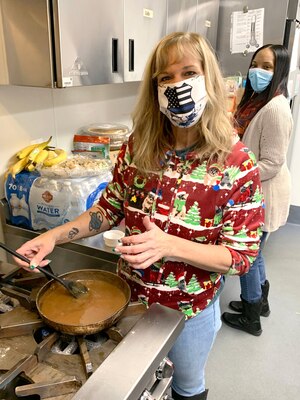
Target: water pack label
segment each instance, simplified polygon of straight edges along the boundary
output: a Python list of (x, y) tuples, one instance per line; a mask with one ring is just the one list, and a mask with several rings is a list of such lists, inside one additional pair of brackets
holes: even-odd
[(56, 226), (61, 225), (65, 222), (65, 217), (68, 211), (70, 199), (70, 193), (66, 193), (62, 190), (61, 192), (52, 184), (43, 183), (44, 178), (38, 178), (33, 185), (30, 192), (29, 200), (31, 207), (32, 228), (36, 230), (45, 229), (50, 229)]
[(33, 182), (30, 192), (29, 201), (31, 210), (32, 228), (36, 230), (52, 228), (73, 220), (95, 204), (98, 200), (103, 190), (108, 183), (94, 176), (92, 177), (64, 179), (54, 179), (43, 176), (41, 176)]
[(37, 171), (33, 172), (22, 171), (13, 178), (12, 175), (8, 175), (4, 185), (5, 189), (5, 196), (7, 200), (9, 208), (10, 214), (10, 222), (14, 225), (32, 229), (32, 225), (30, 208), (29, 201), (29, 194), (32, 186), (34, 182), (40, 175)]

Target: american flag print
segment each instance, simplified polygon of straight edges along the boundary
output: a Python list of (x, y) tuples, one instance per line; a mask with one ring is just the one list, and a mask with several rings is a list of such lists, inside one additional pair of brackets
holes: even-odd
[(164, 93), (168, 100), (168, 104), (167, 109), (176, 114), (184, 114), (189, 112), (193, 110), (195, 106), (195, 103), (191, 96), (192, 86), (184, 83), (179, 87), (167, 87)]

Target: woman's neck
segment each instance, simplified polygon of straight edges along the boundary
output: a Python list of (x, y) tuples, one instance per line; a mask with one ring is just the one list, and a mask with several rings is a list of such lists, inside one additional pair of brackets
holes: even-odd
[(183, 128), (175, 127), (173, 128), (173, 132), (175, 139), (175, 150), (179, 150), (191, 147), (195, 144), (198, 138), (197, 130), (193, 127), (189, 128)]

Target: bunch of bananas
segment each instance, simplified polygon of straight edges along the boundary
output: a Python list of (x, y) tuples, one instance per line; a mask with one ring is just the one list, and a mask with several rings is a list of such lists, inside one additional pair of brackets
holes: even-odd
[(9, 167), (5, 175), (5, 179), (10, 173), (14, 179), (16, 175), (23, 170), (32, 171), (38, 166), (50, 167), (63, 161), (67, 158), (67, 154), (65, 150), (58, 148), (52, 148), (48, 146), (52, 138), (52, 135), (48, 140), (41, 143), (27, 146), (16, 153), (15, 157), (17, 160), (14, 164)]

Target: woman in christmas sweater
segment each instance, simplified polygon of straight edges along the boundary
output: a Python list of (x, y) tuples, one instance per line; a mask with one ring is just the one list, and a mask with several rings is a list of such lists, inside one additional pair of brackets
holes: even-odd
[(46, 265), (45, 257), (52, 251), (55, 245), (99, 233), (119, 224), (125, 217), (126, 235), (116, 250), (121, 254), (117, 272), (130, 284), (133, 301), (139, 300), (149, 305), (156, 302), (184, 313), (186, 317), (185, 327), (168, 355), (175, 365), (172, 393), (174, 399), (206, 399), (204, 369), (208, 355), (220, 326), (219, 294), (223, 285), (223, 275), (241, 275), (246, 273), (257, 255), (263, 216), (261, 185), (254, 156), (233, 134), (233, 130), (226, 111), (226, 98), (223, 81), (214, 53), (204, 38), (194, 33), (173, 33), (161, 40), (152, 53), (146, 67), (138, 101), (133, 116), (133, 133), (128, 142), (124, 144), (118, 156), (113, 178), (97, 204), (74, 221), (53, 229), (26, 243), (18, 251), (32, 260), (32, 265)]

